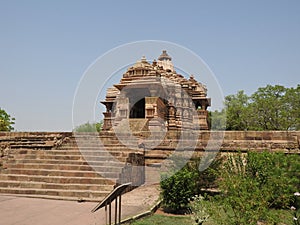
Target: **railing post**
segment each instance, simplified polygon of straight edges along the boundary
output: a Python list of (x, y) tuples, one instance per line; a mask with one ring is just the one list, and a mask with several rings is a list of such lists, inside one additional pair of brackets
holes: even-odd
[(118, 200), (117, 202), (118, 198), (118, 195), (115, 199), (115, 224), (117, 224), (117, 219), (118, 217), (117, 212)]
[(119, 195), (119, 224), (121, 224), (121, 195)]
[(111, 225), (111, 202), (109, 202), (109, 225)]
[[(111, 225), (112, 223), (112, 215), (111, 204), (115, 199), (115, 220), (114, 218), (115, 225), (117, 224), (121, 224), (121, 196), (122, 194), (125, 190), (127, 188), (132, 184), (130, 183), (125, 183), (127, 184), (123, 184), (117, 187), (100, 203), (92, 210), (92, 212), (96, 212), (98, 210), (103, 207), (105, 207), (105, 220), (107, 225), (107, 204), (108, 206), (108, 224)], [(118, 204), (118, 200), (119, 198), (119, 202)], [(118, 213), (119, 210), (119, 215)]]

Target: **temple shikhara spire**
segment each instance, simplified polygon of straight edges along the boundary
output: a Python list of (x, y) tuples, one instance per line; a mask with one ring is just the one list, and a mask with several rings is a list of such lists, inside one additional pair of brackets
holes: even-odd
[(208, 130), (210, 127), (207, 108), (211, 105), (211, 99), (207, 97), (207, 91), (206, 86), (196, 81), (192, 74), (188, 79), (176, 72), (173, 65), (171, 56), (169, 56), (166, 50), (163, 50), (161, 55), (151, 63), (147, 61), (145, 55), (131, 67), (127, 69), (119, 83), (108, 89), (105, 100), (101, 102), (105, 106), (103, 130), (111, 131), (113, 127), (122, 126), (123, 120), (135, 124), (134, 128), (138, 130), (157, 129), (175, 130), (184, 128), (189, 129)]
[(173, 64), (171, 60), (173, 59), (168, 55), (166, 50), (163, 50), (162, 54), (158, 57), (158, 65), (162, 67), (163, 69), (168, 71), (175, 72), (174, 69), (174, 68)]

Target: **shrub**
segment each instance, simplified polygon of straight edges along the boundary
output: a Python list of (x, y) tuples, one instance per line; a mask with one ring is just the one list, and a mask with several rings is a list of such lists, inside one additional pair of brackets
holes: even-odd
[(162, 190), (161, 194), (162, 198), (162, 204), (165, 209), (171, 211), (175, 212), (184, 209), (186, 209), (190, 198), (195, 195), (196, 185), (196, 173), (190, 171), (186, 166), (172, 176), (167, 178), (167, 174), (162, 174), (162, 180), (160, 184)]
[(299, 216), (300, 211), (299, 207), (297, 207), (299, 204), (300, 206), (299, 201), (300, 201), (299, 197), (300, 199), (300, 194), (299, 192), (295, 192), (294, 195), (296, 199), (295, 205), (297, 206), (296, 207), (294, 206), (291, 207), (293, 219), (293, 224), (296, 225), (300, 225), (300, 214)]
[(189, 209), (191, 210), (192, 218), (195, 222), (198, 225), (200, 225), (207, 221), (209, 217), (209, 214), (207, 208), (207, 204), (203, 196), (199, 195), (195, 195), (197, 196), (193, 197), (189, 205)]
[[(179, 212), (183, 210), (187, 210), (190, 199), (197, 195), (201, 193), (202, 188), (214, 187), (215, 181), (218, 177), (217, 173), (219, 168), (221, 164), (222, 158), (218, 155), (215, 160), (212, 161), (209, 168), (203, 171), (199, 171), (199, 166), (202, 158), (197, 158), (193, 159), (183, 166), (178, 158), (172, 158), (173, 162), (170, 167), (170, 172), (162, 174), (160, 183), (161, 189), (162, 204), (165, 210), (175, 212)], [(178, 168), (175, 166), (184, 167), (175, 173), (173, 172)], [(174, 173), (172, 176), (169, 175)]]
[[(294, 201), (293, 193), (297, 188), (299, 184), (297, 169), (299, 169), (299, 164), (298, 155), (285, 155), (282, 153), (276, 153), (264, 152), (260, 153), (250, 152), (245, 155), (239, 154), (233, 156), (229, 156), (222, 171), (219, 183), (222, 194), (214, 199), (222, 208), (227, 216), (223, 223), (228, 224), (257, 224), (257, 221), (267, 221), (270, 223), (274, 223), (278, 222), (279, 218), (270, 213), (270, 208), (287, 209)], [(211, 209), (212, 217), (214, 213)]]
[(298, 180), (300, 166), (299, 159), (299, 155), (285, 155), (282, 153), (273, 153), (267, 152), (259, 153), (249, 152), (247, 156), (246, 176), (252, 179), (258, 183), (259, 187), (264, 194), (264, 196), (268, 202), (268, 206), (271, 208), (286, 209), (291, 205), (294, 200), (293, 194), (297, 189), (297, 185), (299, 185), (299, 178)]

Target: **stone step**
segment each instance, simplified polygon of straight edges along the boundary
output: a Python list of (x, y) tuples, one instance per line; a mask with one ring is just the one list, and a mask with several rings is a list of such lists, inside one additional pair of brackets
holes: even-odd
[(28, 169), (47, 170), (58, 170), (62, 171), (66, 170), (75, 171), (88, 171), (86, 172), (92, 171), (111, 172), (119, 173), (123, 167), (114, 167), (109, 165), (109, 163), (105, 166), (94, 166), (92, 167), (88, 165), (80, 165), (60, 164), (44, 164), (32, 163), (30, 164), (8, 164), (7, 166), (7, 170), (14, 169)]
[(36, 151), (34, 150), (26, 150), (11, 152), (11, 156), (12, 155), (15, 157), (19, 157), (31, 155), (37, 155), (35, 156), (46, 155), (59, 155), (74, 156), (83, 155), (102, 156), (111, 156), (109, 155), (118, 156), (127, 155), (124, 151), (120, 151), (120, 149), (113, 149), (116, 151), (112, 151), (110, 152), (106, 150), (97, 150), (85, 149), (81, 149), (81, 151), (77, 150), (70, 150), (66, 151), (58, 150), (49, 150), (45, 151), (41, 150)]
[(10, 194), (25, 195), (29, 196), (32, 195), (36, 195), (61, 197), (63, 198), (66, 197), (77, 199), (86, 199), (84, 198), (90, 199), (94, 199), (99, 198), (97, 199), (102, 199), (108, 195), (110, 191), (97, 191), (77, 190), (69, 190), (49, 189), (44, 189), (24, 188), (10, 188), (0, 187), (0, 193), (5, 194)]
[(18, 150), (14, 150), (10, 151), (10, 154), (14, 156), (16, 156), (21, 155), (19, 156), (26, 155), (34, 154), (37, 155), (41, 155), (45, 154), (52, 155), (79, 155), (81, 154), (79, 150), (70, 149), (69, 151), (59, 150), (42, 150), (24, 149), (20, 149)]
[(15, 150), (27, 148), (30, 149), (32, 149), (49, 150), (53, 148), (52, 144), (51, 146), (43, 145), (10, 145), (10, 149)]
[(77, 139), (72, 142), (68, 142), (70, 143), (74, 143), (79, 144), (77, 143), (84, 144), (96, 144), (108, 142), (113, 143), (119, 143), (119, 139), (105, 139), (101, 138), (100, 140), (100, 138), (98, 139), (91, 140), (85, 139), (87, 140), (78, 139), (77, 141)]
[(21, 159), (30, 159), (49, 160), (61, 160), (59, 161), (70, 160), (89, 161), (96, 161), (100, 162), (107, 161), (111, 161), (116, 158), (120, 160), (118, 161), (125, 161), (125, 160), (127, 156), (126, 155), (122, 156), (117, 156), (115, 157), (111, 155), (109, 156), (103, 156), (83, 155), (60, 155), (42, 154), (28, 154), (24, 155), (16, 155), (15, 154), (14, 159), (18, 160)]
[(60, 196), (42, 195), (37, 195), (31, 194), (29, 195), (23, 194), (9, 193), (5, 195), (11, 195), (15, 197), (30, 198), (37, 198), (42, 199), (57, 200), (70, 201), (87, 202), (96, 202), (98, 203), (104, 199), (105, 198), (90, 198), (72, 197)]
[(74, 165), (76, 160), (77, 161), (79, 166), (80, 165), (84, 165), (87, 161), (90, 165), (96, 165), (98, 164), (99, 166), (104, 165), (116, 165), (120, 166), (120, 165), (125, 163), (126, 161), (127, 155), (113, 157), (115, 156), (92, 156), (88, 155), (76, 156), (52, 155), (36, 155), (32, 154), (34, 155), (26, 155), (22, 157), (20, 156), (16, 156), (13, 158), (9, 158), (9, 162), (13, 163), (32, 162), (45, 162), (50, 161), (55, 163), (53, 164), (68, 164), (71, 160)]
[(146, 158), (145, 161), (146, 166), (147, 166), (155, 164), (159, 164), (163, 163), (162, 159), (148, 158)]
[(66, 160), (83, 160), (83, 156), (78, 154), (76, 155), (65, 155), (43, 154), (13, 154), (15, 155), (10, 154), (10, 158), (19, 159), (46, 159), (61, 160), (65, 159)]
[(164, 159), (168, 157), (168, 154), (166, 154), (160, 153), (162, 154), (156, 153), (146, 153), (145, 158), (148, 159), (152, 158), (159, 159)]
[[(93, 171), (87, 171), (67, 170), (59, 170), (35, 169), (21, 169), (9, 168), (3, 171), (3, 172), (7, 174), (19, 174), (30, 175), (49, 176), (62, 176), (69, 177), (92, 178), (96, 178), (100, 176), (95, 172)], [(116, 180), (119, 176), (119, 172), (102, 172), (101, 170), (101, 174), (106, 177), (112, 178), (116, 178)]]
[[(85, 155), (102, 156), (111, 156), (109, 155), (118, 156), (127, 156), (129, 152), (131, 152), (134, 150), (130, 149), (115, 148), (107, 149), (100, 149), (82, 148), (79, 150), (80, 149), (56, 150), (23, 150), (25, 149), (19, 150), (15, 150), (10, 152), (10, 155), (14, 157), (21, 157), (31, 155), (41, 156), (42, 155), (56, 155), (75, 156), (79, 156), (83, 154)], [(136, 149), (136, 151), (141, 151), (141, 149)]]
[(111, 152), (121, 152), (125, 151), (126, 152), (131, 151), (129, 152), (136, 151), (142, 151), (143, 149), (136, 146), (135, 147), (129, 146), (124, 146), (117, 145), (113, 146), (103, 146), (102, 148), (94, 147), (93, 146), (89, 147), (86, 146), (78, 148), (77, 146), (75, 147), (64, 147), (57, 151), (65, 151), (67, 152), (72, 151), (76, 151), (80, 152), (85, 151), (97, 151), (102, 152), (100, 151)]
[[(34, 139), (26, 138), (14, 141), (14, 148), (10, 149), (8, 159), (3, 165), (0, 176), (0, 193), (17, 195), (29, 197), (36, 197), (75, 200), (81, 199), (88, 200), (101, 200), (112, 190), (117, 181), (120, 177), (120, 173), (124, 170), (126, 160), (130, 152), (138, 152), (141, 150), (134, 144), (127, 146), (121, 143), (116, 135), (107, 134), (100, 137), (97, 133), (83, 134), (76, 134), (76, 138), (70, 135), (64, 136), (60, 139), (39, 138)], [(129, 143), (135, 143), (128, 136)]]
[(95, 162), (95, 161), (98, 162), (126, 162), (127, 156), (128, 155), (116, 157), (112, 156), (104, 157), (96, 156), (92, 156), (86, 155), (88, 156), (83, 156), (84, 160), (90, 162), (90, 161)]
[(127, 157), (129, 152), (120, 151), (120, 150), (118, 151), (114, 151), (110, 152), (106, 151), (98, 152), (100, 151), (80, 151), (81, 155), (87, 156), (91, 156), (98, 157), (96, 156), (103, 157)]
[(74, 177), (68, 176), (70, 177), (58, 176), (49, 176), (37, 175), (17, 174), (2, 174), (4, 173), (0, 174), (0, 180), (3, 181), (10, 181), (31, 182), (41, 182), (52, 183), (73, 184), (85, 184), (89, 185), (93, 184), (102, 185), (114, 185), (116, 180), (112, 179), (108, 179), (100, 176), (96, 177), (88, 178), (90, 177)]
[(80, 146), (89, 145), (102, 145), (103, 143), (107, 143), (118, 144), (120, 142), (119, 139), (98, 139), (96, 140), (76, 140), (63, 143), (63, 145), (82, 145)]
[(128, 146), (133, 147), (134, 147), (138, 148), (138, 144), (132, 144), (125, 142), (126, 143), (119, 142), (115, 143), (107, 142), (109, 143), (93, 144), (88, 143), (90, 144), (69, 145), (65, 144), (67, 145), (60, 146), (58, 150), (65, 148), (74, 148), (78, 147), (85, 148), (94, 148), (101, 149), (101, 148), (109, 146), (110, 147), (119, 147), (128, 148)]
[(64, 161), (54, 160), (36, 159), (11, 159), (7, 161), (7, 164), (24, 164), (29, 163), (29, 164), (33, 163), (42, 164), (61, 164), (80, 165), (101, 166), (106, 166), (108, 165), (116, 167), (120, 167), (124, 166), (124, 162), (114, 161), (92, 161), (86, 162), (88, 161), (70, 160), (62, 160)]
[(51, 189), (72, 190), (78, 190), (99, 191), (103, 191), (108, 192), (112, 190), (113, 189), (113, 185), (109, 185), (85, 184), (66, 184), (56, 183), (36, 182), (31, 182), (33, 181), (28, 182), (16, 181), (11, 181), (7, 180), (5, 181), (1, 181), (0, 183), (0, 187), (9, 188), (17, 188), (46, 189)]

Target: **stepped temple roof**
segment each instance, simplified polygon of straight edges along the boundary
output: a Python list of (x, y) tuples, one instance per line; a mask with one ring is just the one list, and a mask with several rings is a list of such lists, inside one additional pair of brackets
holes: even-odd
[[(210, 106), (210, 100), (207, 96), (207, 90), (206, 86), (196, 80), (192, 74), (188, 79), (175, 71), (172, 60), (165, 49), (158, 58), (151, 63), (144, 56), (139, 60), (124, 73), (119, 83), (108, 89), (105, 101), (102, 102), (106, 107), (104, 122), (104, 129), (110, 130), (112, 126), (112, 122), (120, 121), (123, 119), (148, 119), (159, 118), (167, 123), (167, 129), (176, 129), (182, 127), (183, 115), (192, 120), (192, 114), (191, 109), (197, 110), (200, 118), (200, 129), (209, 129), (207, 107)], [(186, 102), (189, 97), (191, 103)], [(186, 93), (186, 97), (181, 93)], [(160, 113), (156, 110), (160, 109)]]

